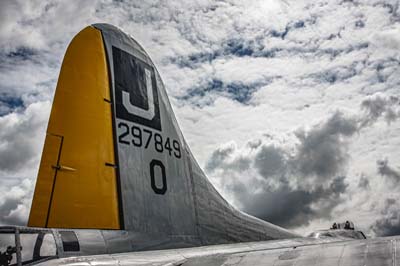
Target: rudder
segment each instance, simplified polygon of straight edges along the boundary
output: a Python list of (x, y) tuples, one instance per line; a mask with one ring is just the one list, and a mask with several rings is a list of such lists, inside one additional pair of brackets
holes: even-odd
[(103, 41), (100, 31), (88, 26), (75, 36), (68, 48), (64, 58), (56, 90), (48, 125), (46, 138), (28, 224), (29, 226), (46, 227), (120, 229), (119, 217), (116, 174), (114, 168), (115, 160), (112, 128), (109, 80)]

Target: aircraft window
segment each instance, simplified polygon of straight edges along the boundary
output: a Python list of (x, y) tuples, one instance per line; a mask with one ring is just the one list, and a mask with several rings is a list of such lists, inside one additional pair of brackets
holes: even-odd
[(47, 257), (56, 256), (57, 254), (56, 244), (54, 238), (52, 234), (45, 234), (42, 245), (40, 249), (40, 257)]
[(13, 233), (0, 233), (0, 266), (16, 265), (16, 251), (15, 234)]
[(21, 247), (22, 247), (21, 253), (22, 263), (25, 264), (29, 263), (33, 261), (34, 261), (34, 250), (37, 238), (38, 238), (38, 234), (36, 233), (29, 234), (21, 233), (20, 236)]
[(78, 240), (75, 233), (72, 231), (60, 231), (61, 239), (62, 237), (63, 248), (65, 252), (76, 252), (80, 251), (80, 248)]
[(51, 233), (39, 232), (20, 232), (21, 254), (22, 263), (23, 265), (27, 264), (52, 257), (57, 256), (56, 245), (53, 235)]

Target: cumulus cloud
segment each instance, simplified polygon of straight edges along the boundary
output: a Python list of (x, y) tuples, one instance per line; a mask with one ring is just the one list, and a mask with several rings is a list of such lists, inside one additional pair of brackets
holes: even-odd
[(237, 148), (235, 143), (234, 142), (230, 142), (220, 147), (212, 153), (212, 154), (205, 167), (206, 172), (207, 171), (213, 171), (217, 168), (223, 166), (228, 166), (232, 169), (237, 169), (238, 171), (242, 171), (248, 169), (250, 165), (250, 161), (246, 158), (245, 157), (241, 157), (235, 158), (234, 162), (230, 162), (228, 163), (227, 161), (230, 156)]
[[(396, 108), (398, 98), (392, 97), (383, 98), (379, 95), (366, 98), (361, 104), (359, 114), (350, 116), (338, 111), (333, 114), (325, 120), (307, 129), (301, 128), (293, 132), (295, 143), (291, 148), (281, 144), (271, 143), (273, 136), (266, 139), (251, 140), (244, 148), (238, 148), (235, 143), (231, 142), (215, 150), (210, 157), (206, 165), (206, 169), (218, 182), (219, 186), (224, 193), (231, 195), (233, 202), (243, 210), (262, 219), (287, 227), (297, 227), (307, 225), (313, 220), (318, 219), (331, 220), (333, 210), (342, 203), (348, 195), (349, 180), (346, 176), (350, 159), (349, 146), (353, 136), (373, 125), (381, 117), (388, 121), (386, 115), (392, 108)], [(400, 179), (400, 173), (389, 166), (387, 160), (379, 160), (378, 165), (378, 172), (396, 182)], [(362, 174), (356, 184), (358, 191), (365, 191), (370, 189), (370, 182), (366, 175)], [(246, 176), (243, 182), (242, 176)]]
[(387, 193), (383, 193), (380, 195), (388, 195), (381, 200), (378, 204), (379, 208), (379, 215), (371, 226), (371, 230), (375, 235), (380, 236), (385, 236), (400, 235), (400, 211), (398, 207), (398, 203), (400, 199), (398, 194), (392, 192), (397, 190), (399, 186), (400, 182), (400, 170), (396, 168), (389, 165), (388, 159), (382, 159), (377, 161), (377, 172), (388, 181), (388, 187), (391, 187), (392, 189), (387, 188)]
[(344, 176), (334, 176), (324, 184), (306, 185), (302, 178), (304, 176), (295, 168), (290, 168), (294, 161), (289, 154), (281, 148), (263, 143), (256, 151), (231, 149), (220, 149), (214, 152), (212, 158), (218, 157), (222, 150), (224, 155), (218, 166), (214, 163), (212, 169), (208, 168), (211, 175), (218, 179), (220, 186), (224, 192), (232, 195), (234, 202), (243, 210), (262, 219), (286, 227), (295, 227), (308, 224), (310, 220), (318, 217), (323, 218), (330, 218), (330, 211), (342, 200), (341, 196), (346, 190), (347, 186)]
[(29, 213), (29, 208), (31, 204), (31, 200), (34, 186), (32, 179), (25, 179), (19, 184), (14, 186), (8, 187), (3, 187), (0, 191), (2, 192), (2, 196), (0, 200), (0, 225), (26, 225)]
[(261, 176), (265, 178), (271, 177), (283, 174), (286, 170), (287, 166), (287, 156), (284, 151), (278, 147), (271, 145), (267, 146), (262, 146), (255, 156), (254, 159), (254, 166), (258, 171)]
[(386, 97), (380, 94), (375, 95), (371, 96), (364, 100), (361, 105), (365, 113), (361, 125), (362, 127), (374, 123), (379, 117), (384, 117), (387, 123), (391, 123), (400, 117), (400, 99), (396, 96), (388, 96)]
[[(372, 37), (372, 41), (376, 46), (383, 47), (395, 50), (398, 50), (400, 47), (400, 39), (399, 35), (400, 33), (400, 29), (397, 25), (397, 27), (390, 28), (378, 33), (377, 33), (373, 36)], [(397, 7), (392, 9), (396, 9), (396, 12), (398, 12), (398, 4)]]
[(38, 102), (28, 106), (21, 114), (16, 112), (0, 117), (0, 172), (17, 172), (27, 167), (32, 167), (32, 163), (36, 163), (39, 156), (38, 152), (43, 142), (45, 130), (45, 123), (48, 118), (48, 110), (50, 106), (48, 102)]
[(376, 220), (372, 226), (372, 230), (376, 235), (381, 236), (385, 236), (400, 235), (400, 212), (398, 208), (398, 200), (391, 198), (387, 198), (384, 203), (383, 209), (381, 211), (381, 217)]
[(21, 110), (0, 117), (0, 195), (0, 224), (13, 225), (11, 224), (25, 225), (29, 214), (29, 209), (31, 204), (32, 194), (35, 182), (35, 178), (45, 133), (45, 124), (48, 118), (49, 102), (36, 102), (27, 106), (25, 110)]
[(357, 130), (357, 120), (350, 118), (346, 118), (342, 113), (337, 112), (323, 124), (307, 132), (303, 130), (296, 132), (296, 136), (299, 140), (301, 144), (299, 146), (293, 162), (294, 166), (297, 167), (302, 176), (317, 176), (320, 178), (329, 178), (336, 174), (338, 174), (347, 160), (347, 149), (346, 144), (347, 138), (352, 136)]
[[(240, 151), (233, 142), (214, 151), (206, 165), (206, 169), (213, 176), (220, 179), (219, 184), (223, 191), (232, 195), (236, 204), (243, 210), (262, 219), (287, 227), (294, 227), (308, 224), (314, 218), (331, 218), (331, 212), (335, 206), (343, 200), (341, 196), (347, 189), (344, 173), (348, 155), (345, 141), (357, 131), (357, 124), (351, 119), (347, 118), (341, 113), (335, 113), (325, 122), (318, 125), (307, 131), (303, 130), (295, 133), (298, 143), (293, 150), (288, 150), (282, 147), (259, 140), (261, 144), (254, 146), (254, 140)], [(246, 176), (243, 182), (242, 176)]]
[(66, 42), (73, 32), (77, 32), (86, 23), (90, 21), (95, 11), (96, 5), (92, 2), (78, 0), (68, 1), (19, 1), (6, 0), (1, 2), (0, 7), (1, 26), (0, 29), (0, 52), (7, 54), (17, 53), (24, 50), (30, 53), (37, 54), (36, 53), (56, 48), (56, 43), (62, 41)]

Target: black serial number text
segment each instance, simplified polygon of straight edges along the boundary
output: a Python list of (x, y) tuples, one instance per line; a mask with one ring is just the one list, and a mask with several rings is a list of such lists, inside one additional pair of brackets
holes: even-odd
[(146, 149), (153, 147), (156, 151), (160, 153), (167, 152), (170, 156), (174, 156), (177, 158), (181, 158), (181, 150), (180, 143), (176, 140), (168, 137), (164, 140), (161, 134), (152, 131), (147, 129), (141, 129), (140, 127), (134, 126), (129, 127), (129, 125), (122, 122), (118, 122), (118, 128), (122, 130), (118, 138), (119, 143), (127, 145), (133, 145), (137, 147), (143, 147)]

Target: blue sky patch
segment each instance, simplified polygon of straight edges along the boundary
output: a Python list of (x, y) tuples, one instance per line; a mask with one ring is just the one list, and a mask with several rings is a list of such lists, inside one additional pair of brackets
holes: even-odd
[(0, 94), (0, 116), (6, 115), (7, 114), (15, 110), (16, 109), (24, 106), (24, 102), (23, 102), (22, 98), (18, 97), (3, 95)]
[(254, 92), (261, 86), (266, 84), (245, 84), (238, 82), (225, 83), (218, 79), (213, 79), (204, 86), (191, 89), (189, 91), (186, 95), (179, 99), (187, 100), (200, 97), (201, 98), (214, 94), (227, 97), (243, 104), (247, 104), (250, 100)]

